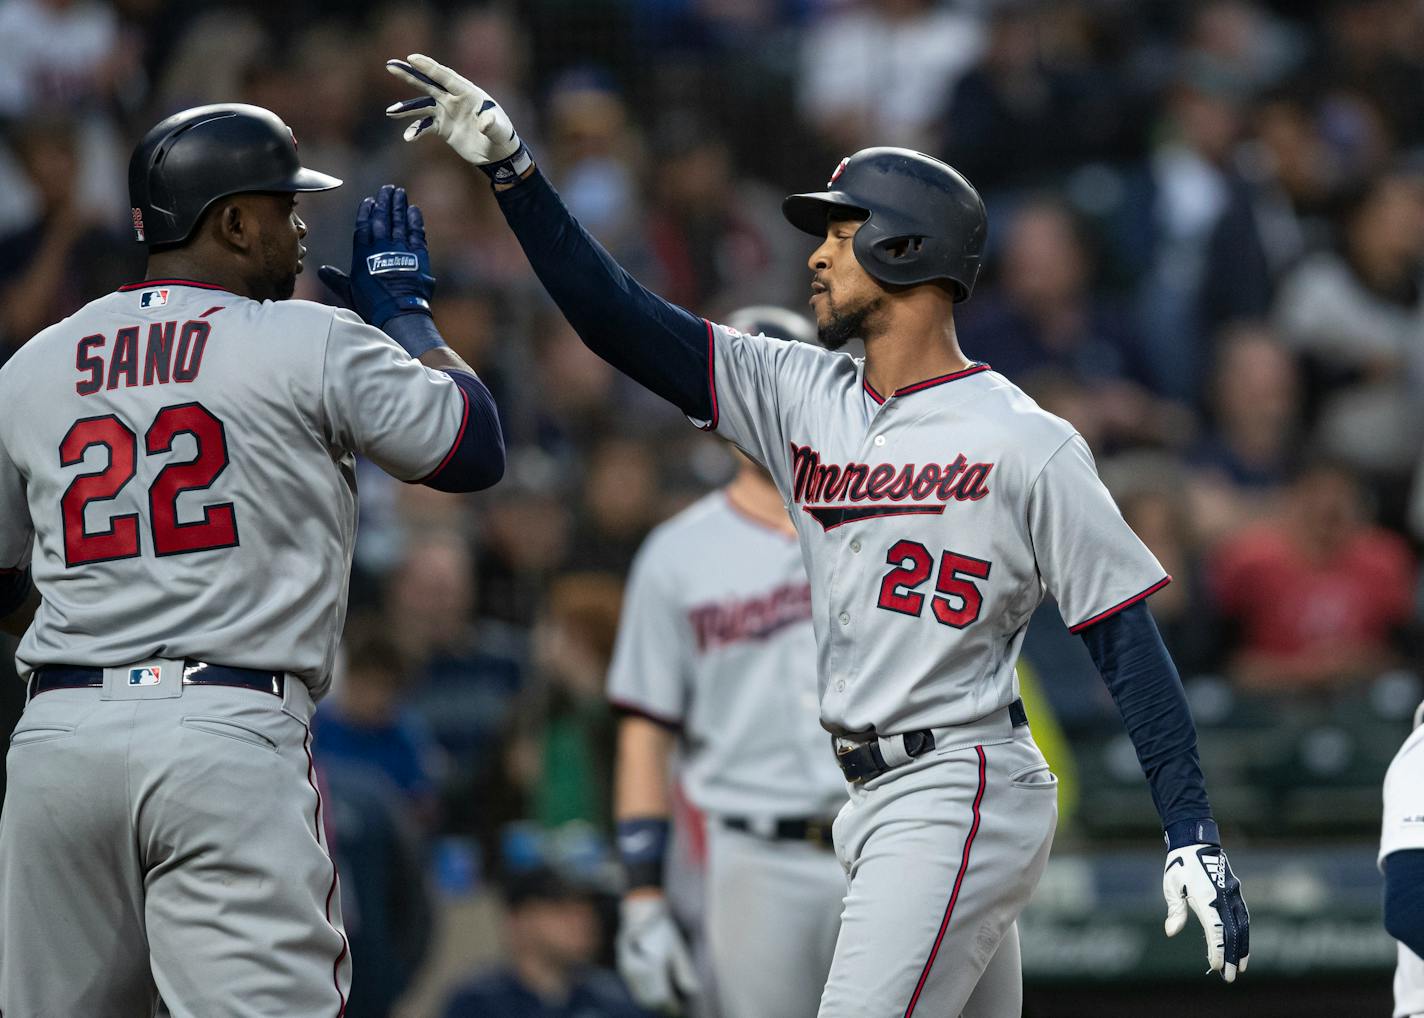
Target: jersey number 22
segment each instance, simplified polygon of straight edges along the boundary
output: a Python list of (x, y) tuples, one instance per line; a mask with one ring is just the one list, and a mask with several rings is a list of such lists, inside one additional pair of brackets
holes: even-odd
[[(158, 455), (171, 451), (177, 435), (192, 435), (197, 455), (189, 461), (166, 464), (154, 479), (148, 491), (149, 519), (155, 555), (166, 556), (229, 547), (239, 544), (234, 509), (232, 502), (204, 506), (202, 519), (185, 523), (178, 521), (177, 499), (183, 492), (209, 488), (229, 463), (223, 423), (198, 402), (163, 407), (144, 436), (145, 454)], [(88, 532), (85, 525), (85, 508), (92, 502), (114, 499), (134, 477), (137, 469), (137, 435), (115, 415), (110, 414), (77, 420), (59, 445), (60, 465), (66, 467), (82, 463), (88, 450), (98, 445), (107, 448), (109, 462), (103, 469), (76, 476), (61, 498), (66, 566), (135, 557), (140, 554), (138, 513), (113, 516), (106, 531)]]

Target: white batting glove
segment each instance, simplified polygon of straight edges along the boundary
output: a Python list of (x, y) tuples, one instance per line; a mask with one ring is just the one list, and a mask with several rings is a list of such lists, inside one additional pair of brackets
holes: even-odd
[(433, 131), (467, 161), (481, 168), (498, 183), (508, 182), (518, 178), (532, 163), (528, 150), (521, 142), (507, 114), (485, 91), (453, 70), (422, 54), (411, 54), (407, 60), (391, 59), (386, 62), (387, 71), (422, 92), (423, 96), (394, 103), (386, 109), (387, 116), (396, 119), (414, 119), (402, 134), (406, 142), (413, 141), (428, 131)]
[(1224, 850), (1219, 845), (1195, 844), (1170, 851), (1164, 872), (1163, 889), (1168, 911), (1165, 927), (1166, 936), (1173, 937), (1187, 925), (1188, 909), (1195, 914), (1205, 933), (1210, 970), (1218, 972), (1228, 984), (1247, 969), (1249, 949), (1249, 914), (1241, 894), (1240, 883), (1232, 872)]
[(675, 1015), (681, 1014), (686, 1000), (700, 992), (700, 985), (689, 949), (672, 915), (666, 899), (659, 895), (638, 895), (622, 900), (621, 921), (616, 943), (617, 968), (639, 1006)]

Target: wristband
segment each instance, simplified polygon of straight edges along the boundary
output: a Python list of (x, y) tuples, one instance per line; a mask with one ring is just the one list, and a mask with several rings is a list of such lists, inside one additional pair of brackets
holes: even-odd
[(414, 310), (404, 313), (399, 313), (387, 320), (382, 326), (382, 330), (403, 348), (413, 358), (417, 358), (424, 353), (446, 345), (428, 310), (424, 311)]
[(533, 164), (533, 159), (527, 147), (521, 140), (519, 146), (513, 154), (495, 163), (480, 165), (479, 169), (489, 176), (495, 185), (515, 183)]
[(1173, 850), (1195, 844), (1205, 844), (1219, 846), (1221, 844), (1218, 826), (1212, 818), (1179, 821), (1167, 825), (1164, 831), (1164, 840), (1169, 850)]
[(639, 817), (619, 821), (617, 825), (617, 843), (626, 878), (626, 890), (648, 887), (660, 888), (663, 883), (664, 860), (670, 839), (670, 822), (664, 817)]

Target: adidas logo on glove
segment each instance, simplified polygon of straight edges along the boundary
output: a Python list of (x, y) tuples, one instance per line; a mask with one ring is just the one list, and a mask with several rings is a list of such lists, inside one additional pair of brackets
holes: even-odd
[(419, 268), (419, 263), (416, 255), (409, 252), (379, 252), (367, 256), (367, 262), (368, 272), (373, 275), (400, 272), (416, 272)]

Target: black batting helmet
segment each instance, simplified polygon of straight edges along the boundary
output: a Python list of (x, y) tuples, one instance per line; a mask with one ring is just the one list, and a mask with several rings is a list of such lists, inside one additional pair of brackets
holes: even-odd
[(205, 210), (218, 199), (238, 193), (320, 191), (339, 187), (342, 180), (301, 166), (294, 134), (280, 118), (264, 108), (243, 104), (216, 104), (192, 108), (166, 118), (151, 129), (135, 149), (129, 164), (129, 187), (135, 240), (152, 245), (178, 244), (189, 237)]
[(987, 229), (986, 211), (980, 196), (967, 179), (943, 161), (906, 148), (877, 147), (862, 150), (841, 161), (824, 192), (791, 195), (783, 201), (784, 216), (801, 231), (824, 237), (829, 211), (842, 209), (863, 215), (866, 221), (853, 238), (853, 250), (860, 265), (874, 278), (887, 285), (904, 286), (941, 280), (951, 284), (956, 302), (969, 298), (978, 275)]

